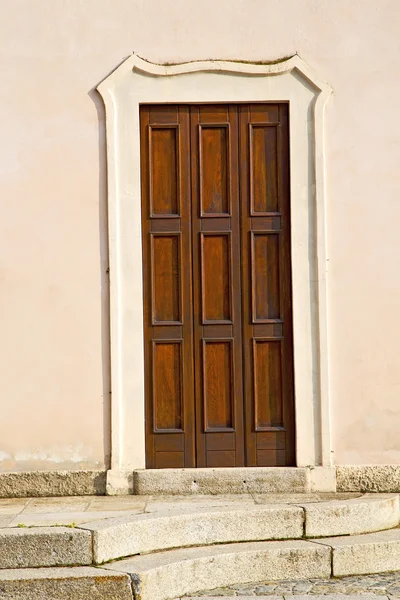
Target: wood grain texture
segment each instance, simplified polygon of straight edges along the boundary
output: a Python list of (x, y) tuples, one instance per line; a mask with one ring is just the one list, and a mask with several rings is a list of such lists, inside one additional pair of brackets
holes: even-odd
[(178, 170), (179, 156), (178, 149), (179, 125), (171, 126), (160, 125), (149, 125), (149, 166), (150, 176), (149, 181), (150, 187), (149, 191), (150, 195), (150, 210), (151, 216), (158, 217), (171, 217), (179, 214), (178, 179)]
[(289, 111), (286, 103), (246, 105), (163, 105), (142, 106), (140, 113), (141, 135), (142, 210), (146, 391), (146, 465), (155, 468), (258, 466), (282, 466), (295, 464), (293, 359), (291, 288), (289, 166)]

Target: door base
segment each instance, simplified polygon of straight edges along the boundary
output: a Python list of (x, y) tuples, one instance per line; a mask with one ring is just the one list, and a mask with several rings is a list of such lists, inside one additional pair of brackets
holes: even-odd
[(107, 495), (121, 495), (125, 494), (148, 495), (214, 495), (255, 493), (259, 494), (327, 492), (336, 492), (336, 469), (332, 467), (236, 467), (234, 468), (203, 468), (171, 469), (141, 469), (133, 471), (122, 471), (112, 470), (107, 472)]

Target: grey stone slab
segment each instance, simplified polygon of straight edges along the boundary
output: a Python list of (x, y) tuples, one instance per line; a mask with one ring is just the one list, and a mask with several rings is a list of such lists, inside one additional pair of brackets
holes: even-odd
[(83, 527), (93, 532), (94, 561), (100, 563), (117, 558), (172, 548), (234, 542), (243, 542), (259, 540), (302, 538), (303, 532), (303, 510), (298, 507), (280, 505), (252, 506), (219, 507), (179, 510), (179, 513), (163, 512), (152, 514), (145, 514), (128, 518), (124, 517), (88, 524)]
[[(92, 550), (92, 541), (90, 532), (66, 527), (46, 527), (44, 528), (32, 528), (6, 529), (0, 530), (0, 569), (13, 569), (29, 567), (41, 567), (75, 565), (89, 565), (93, 563)], [(0, 571), (0, 581), (2, 576)]]
[(28, 503), (29, 503), (29, 499), (11, 498), (0, 498), (0, 517), (11, 514), (17, 514), (24, 510)]
[(147, 497), (131, 496), (99, 497), (93, 497), (89, 500), (89, 504), (87, 510), (91, 512), (100, 511), (100, 512), (115, 511), (143, 511), (149, 498)]
[(129, 577), (123, 574), (90, 567), (67, 567), (65, 568), (21, 569), (4, 570), (0, 572), (0, 596), (6, 600), (133, 600), (132, 590)]
[(90, 501), (90, 497), (63, 497), (41, 498), (34, 498), (30, 501), (22, 511), (23, 514), (57, 513), (74, 512), (72, 513), (83, 512), (87, 509)]
[(399, 495), (394, 495), (381, 497), (377, 495), (350, 500), (300, 504), (305, 509), (305, 533), (307, 537), (319, 537), (347, 535), (367, 533), (396, 527), (399, 523)]
[[(31, 527), (36, 526), (38, 527), (68, 525), (77, 525), (94, 521), (115, 517), (116, 513), (115, 511), (88, 511), (75, 513), (71, 512), (45, 513), (32, 513), (34, 514), (24, 513), (20, 514), (13, 518), (8, 527), (15, 527), (20, 526)], [(134, 515), (139, 513), (142, 511), (127, 511), (126, 515)]]
[(99, 470), (95, 471), (84, 470), (80, 471), (40, 471), (18, 472), (0, 472), (0, 498), (68, 496), (104, 495), (106, 488), (106, 472)]
[(400, 569), (400, 528), (376, 533), (361, 535), (338, 537), (325, 538), (313, 541), (331, 547), (333, 551), (332, 557), (333, 575), (338, 577), (348, 575), (356, 575), (372, 573), (396, 571)]
[(10, 515), (0, 516), (0, 528), (3, 528), (8, 526), (13, 520), (15, 516), (16, 515)]
[(210, 495), (206, 494), (196, 495), (162, 495), (148, 496), (148, 500), (146, 504), (146, 512), (155, 512), (169, 510), (177, 510), (201, 507), (205, 508), (223, 506), (254, 506), (255, 502), (251, 494), (247, 493), (245, 494), (230, 494)]
[(132, 577), (136, 594), (143, 600), (165, 600), (206, 589), (224, 587), (237, 584), (289, 578), (305, 579), (315, 577), (329, 577), (331, 570), (330, 548), (300, 540), (272, 542), (256, 542), (167, 551), (115, 562), (106, 566), (107, 569), (130, 573)]
[(285, 493), (296, 493), (308, 491), (308, 477), (306, 468), (279, 468), (259, 467), (255, 468), (248, 467), (244, 468), (214, 468), (182, 469), (149, 469), (137, 470), (133, 472), (133, 489), (135, 494), (232, 494), (248, 492), (260, 494), (274, 492)]

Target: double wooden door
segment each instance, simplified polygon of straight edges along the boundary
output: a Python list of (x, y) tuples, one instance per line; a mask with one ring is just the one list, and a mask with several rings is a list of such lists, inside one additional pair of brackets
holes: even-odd
[(261, 466), (294, 465), (294, 428), (290, 240), (288, 104), (219, 105), (143, 105), (140, 111), (141, 147), (146, 407), (146, 466), (152, 468)]

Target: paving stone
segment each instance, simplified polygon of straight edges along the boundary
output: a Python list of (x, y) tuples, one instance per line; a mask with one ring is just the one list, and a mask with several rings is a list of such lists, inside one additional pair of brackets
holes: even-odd
[[(115, 511), (99, 512), (101, 511), (95, 511), (91, 512), (83, 512), (49, 513), (29, 514), (23, 513), (18, 515), (9, 523), (9, 527), (16, 527), (20, 525), (28, 527), (38, 526), (39, 527), (63, 525), (75, 525), (97, 521), (101, 519), (111, 518), (115, 517)], [(136, 515), (139, 511), (125, 512), (125, 516), (130, 515)]]
[(216, 495), (172, 496), (149, 496), (146, 505), (146, 512), (153, 512), (169, 510), (175, 511), (181, 509), (189, 509), (193, 507), (211, 507), (236, 505), (251, 506), (255, 504), (253, 497), (247, 493), (245, 494), (226, 494), (215, 496)]
[(297, 594), (308, 593), (312, 588), (312, 583), (307, 581), (296, 583), (295, 583), (293, 587), (293, 593), (299, 593)]
[(274, 584), (270, 584), (262, 585), (255, 587), (255, 594), (258, 595), (268, 594), (272, 592), (276, 589), (277, 585), (276, 583)]
[(29, 499), (11, 498), (0, 498), (0, 515), (2, 516), (10, 514), (17, 514), (24, 510), (28, 503), (29, 503)]
[(36, 514), (76, 512), (84, 512), (87, 508), (89, 504), (89, 497), (59, 497), (57, 498), (44, 498), (32, 499), (23, 510), (23, 514)]
[(15, 516), (16, 515), (10, 515), (0, 516), (0, 528), (4, 528), (8, 526), (13, 520)]
[[(302, 597), (312, 600), (316, 600), (318, 596), (326, 600), (330, 597), (340, 600), (348, 596), (353, 600), (367, 600), (374, 597), (378, 599), (388, 595), (391, 599), (400, 596), (400, 572), (386, 573), (343, 577), (326, 579), (288, 580), (272, 582), (261, 582), (257, 585), (248, 586), (240, 585), (223, 588), (220, 595), (228, 596), (237, 595), (238, 590), (243, 591), (240, 595), (242, 600), (246, 594), (250, 597), (259, 600), (262, 595), (271, 600), (275, 595), (283, 596), (289, 600)], [(203, 597), (212, 597), (214, 594), (212, 590), (206, 590), (197, 594)], [(286, 588), (292, 591), (277, 591)], [(255, 592), (249, 593), (250, 586)]]
[(148, 501), (147, 497), (128, 496), (106, 497), (99, 497), (93, 497), (89, 500), (89, 504), (87, 510), (90, 512), (100, 511), (104, 512), (109, 511), (143, 511)]

